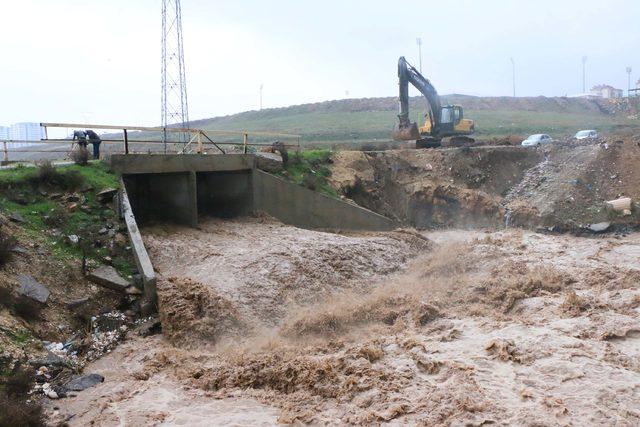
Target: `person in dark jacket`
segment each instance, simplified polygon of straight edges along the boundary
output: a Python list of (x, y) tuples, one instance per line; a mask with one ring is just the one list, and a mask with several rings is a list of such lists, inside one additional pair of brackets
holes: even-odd
[(95, 159), (99, 159), (100, 152), (100, 148), (101, 140), (97, 133), (92, 130), (86, 130), (85, 132), (88, 137), (89, 142), (93, 145), (93, 158)]
[(79, 130), (75, 130), (73, 133), (73, 140), (77, 140), (80, 147), (85, 148), (87, 147), (87, 138), (86, 140), (87, 135), (86, 135), (85, 131)]

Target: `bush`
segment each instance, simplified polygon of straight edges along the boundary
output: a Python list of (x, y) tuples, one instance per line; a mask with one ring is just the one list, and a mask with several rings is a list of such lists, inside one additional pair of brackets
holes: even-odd
[(6, 234), (0, 230), (0, 267), (2, 267), (8, 263), (12, 259), (13, 255), (13, 250), (17, 243), (16, 239), (12, 236)]
[(87, 148), (85, 147), (80, 147), (79, 145), (79, 147), (72, 151), (71, 154), (71, 158), (74, 162), (76, 164), (82, 166), (86, 166), (88, 163), (89, 157), (89, 153)]
[(28, 394), (35, 380), (33, 372), (22, 368), (18, 367), (12, 374), (8, 376), (4, 383), (5, 392), (8, 397), (19, 398)]
[(0, 397), (0, 426), (18, 426), (35, 427), (46, 426), (46, 421), (42, 407), (35, 403), (24, 400), (4, 397)]
[(41, 316), (42, 307), (39, 303), (28, 298), (23, 296), (15, 299), (14, 308), (16, 314), (21, 317), (25, 320), (30, 321), (39, 320)]
[(8, 308), (12, 306), (13, 304), (13, 296), (11, 290), (3, 287), (0, 287), (0, 305), (2, 305)]
[(84, 176), (77, 171), (71, 170), (60, 171), (49, 161), (44, 161), (40, 163), (39, 162), (35, 176), (30, 178), (31, 182), (34, 186), (40, 186), (55, 187), (64, 190), (74, 190), (80, 188), (85, 182)]
[(307, 188), (311, 190), (315, 191), (317, 190), (319, 186), (318, 179), (316, 175), (311, 173), (305, 173), (303, 176), (302, 184)]
[(42, 408), (38, 404), (28, 401), (30, 391), (34, 382), (34, 373), (26, 369), (23, 369), (18, 366), (3, 382), (0, 392), (0, 426), (19, 426), (38, 427), (47, 425)]
[(65, 224), (68, 219), (69, 215), (67, 211), (60, 207), (56, 207), (51, 210), (48, 214), (43, 217), (43, 222), (47, 225), (51, 227), (59, 227)]

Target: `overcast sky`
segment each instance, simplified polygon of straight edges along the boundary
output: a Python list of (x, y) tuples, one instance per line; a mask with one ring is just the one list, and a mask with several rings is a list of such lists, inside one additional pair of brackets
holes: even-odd
[[(582, 56), (587, 55), (587, 86), (604, 83), (627, 89), (626, 66), (633, 66), (632, 81), (640, 78), (640, 0), (552, 0), (523, 1), (491, 0), (423, 1), (273, 0), (182, 0), (187, 86), (191, 120), (257, 109), (259, 102), (259, 86), (264, 83), (264, 108), (343, 98), (350, 97), (396, 96), (397, 92), (396, 63), (401, 54), (417, 65), (416, 36), (423, 39), (423, 74), (431, 79), (441, 94), (511, 95), (511, 56), (515, 59), (517, 96), (559, 96), (579, 93), (582, 89)], [(10, 0), (0, 0), (1, 21), (0, 30), (0, 125), (21, 121), (47, 121), (139, 125), (156, 125), (160, 123), (161, 0)]]

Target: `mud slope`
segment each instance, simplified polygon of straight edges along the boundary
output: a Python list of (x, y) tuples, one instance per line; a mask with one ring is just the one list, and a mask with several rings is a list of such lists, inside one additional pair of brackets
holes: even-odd
[(628, 217), (622, 217), (606, 212), (603, 202), (624, 196), (629, 197), (636, 202), (640, 200), (640, 148), (634, 139), (610, 139), (604, 144), (564, 147), (552, 147), (545, 160), (527, 172), (523, 180), (511, 190), (505, 199), (504, 204), (511, 212), (511, 222), (515, 225), (531, 226), (536, 225), (552, 226), (558, 225), (569, 229), (603, 221), (633, 225), (638, 223), (638, 208)]
[[(640, 301), (638, 256), (640, 252), (640, 235), (633, 234), (623, 238), (584, 238), (542, 235), (514, 230), (490, 233), (455, 231), (425, 233), (431, 248), (406, 263), (392, 261), (399, 253), (420, 245), (391, 234), (336, 236), (296, 230), (269, 221), (261, 231), (253, 219), (245, 224), (239, 221), (214, 221), (184, 237), (172, 229), (154, 229), (149, 242), (162, 277), (179, 274), (176, 282), (194, 274), (205, 282), (182, 290), (205, 288), (234, 305), (238, 319), (275, 315), (270, 327), (236, 332), (233, 339), (212, 346), (202, 339), (204, 327), (218, 328), (217, 323), (196, 323), (192, 320), (170, 324), (169, 341), (158, 337), (132, 341), (88, 368), (107, 377), (105, 383), (75, 397), (57, 402), (62, 420), (74, 413), (70, 425), (106, 425), (152, 423), (206, 425), (214, 420), (219, 425), (276, 423), (418, 425), (637, 425), (640, 421)], [(305, 289), (307, 303), (286, 305), (263, 311), (268, 299), (241, 298), (253, 292), (226, 276), (232, 271), (247, 271), (252, 287), (264, 282), (281, 290)], [(313, 286), (318, 257), (331, 253), (337, 276), (324, 276)], [(163, 284), (163, 316), (189, 306)], [(212, 307), (223, 305), (204, 295), (195, 304), (199, 317), (217, 319)], [(272, 274), (285, 264), (285, 276), (272, 284)], [(236, 249), (227, 242), (234, 234), (239, 242)], [(384, 250), (396, 254), (384, 259)], [(347, 255), (355, 251), (358, 262)], [(338, 247), (332, 253), (327, 243)]]
[(525, 171), (542, 161), (542, 153), (517, 147), (476, 147), (436, 150), (405, 150), (378, 152), (368, 152), (342, 151), (335, 154), (330, 183), (336, 190), (363, 206), (404, 223), (420, 228), (462, 226), (494, 226), (503, 224), (504, 210), (500, 203), (503, 196), (523, 178)]

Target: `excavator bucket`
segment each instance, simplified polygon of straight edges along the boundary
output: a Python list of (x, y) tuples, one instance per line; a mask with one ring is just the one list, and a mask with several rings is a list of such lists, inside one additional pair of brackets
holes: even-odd
[(416, 123), (414, 122), (407, 121), (403, 123), (401, 121), (395, 125), (392, 135), (392, 138), (397, 141), (414, 141), (420, 139), (420, 134)]

